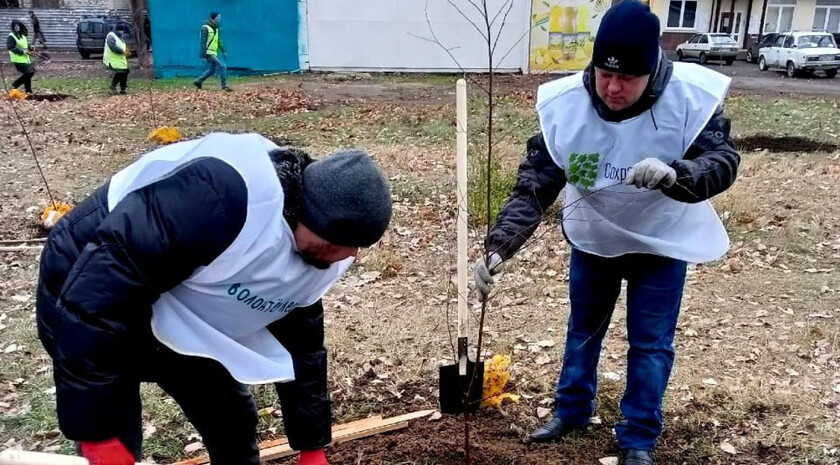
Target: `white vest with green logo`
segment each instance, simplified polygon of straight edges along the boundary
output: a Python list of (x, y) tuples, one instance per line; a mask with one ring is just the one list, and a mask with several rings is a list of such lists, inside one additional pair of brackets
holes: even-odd
[(201, 139), (167, 146), (146, 155), (114, 176), (109, 186), (108, 201), (111, 210), (129, 193), (161, 179), (195, 160), (208, 157), (222, 160), (237, 170), (244, 180), (248, 191), (247, 219), (238, 236), (228, 248), (208, 266), (199, 268), (185, 281), (160, 297), (153, 307), (152, 329), (157, 339), (178, 353), (215, 359), (224, 365), (235, 379), (243, 383), (258, 384), (294, 380), (294, 370), (290, 354), (265, 327), (282, 318), (295, 308), (314, 304), (336, 283), (353, 262), (352, 258), (339, 262), (324, 271), (306, 264), (297, 252), (293, 234), (283, 215), (284, 194), (267, 152), (277, 147), (272, 142), (256, 134), (235, 135), (216, 133)]
[(665, 90), (650, 111), (624, 122), (610, 123), (599, 117), (584, 86), (582, 73), (556, 80), (539, 87), (537, 105), (542, 131), (549, 151), (556, 164), (565, 171), (567, 182), (563, 215), (563, 228), (571, 243), (583, 251), (605, 257), (613, 257), (631, 253), (649, 253), (697, 263), (719, 259), (729, 247), (728, 236), (711, 203), (707, 201), (691, 204), (679, 202), (668, 197), (658, 190), (645, 190), (623, 184), (631, 167), (645, 158), (654, 157), (666, 163), (681, 159), (723, 102), (731, 79), (699, 65), (675, 63), (672, 77)]

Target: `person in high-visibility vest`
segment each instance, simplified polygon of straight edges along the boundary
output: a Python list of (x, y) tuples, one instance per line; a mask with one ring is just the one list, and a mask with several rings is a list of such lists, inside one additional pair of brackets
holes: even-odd
[(128, 60), (129, 50), (125, 42), (122, 37), (122, 32), (116, 28), (107, 34), (103, 54), (103, 61), (106, 66), (114, 72), (110, 86), (110, 88), (113, 92), (117, 92), (117, 86), (120, 86), (119, 94), (126, 94), (127, 90), (127, 80), (129, 72), (129, 67)]
[(10, 56), (10, 60), (21, 75), (18, 79), (13, 82), (13, 88), (19, 88), (22, 84), (27, 93), (32, 93), (32, 87), (31, 80), (35, 72), (30, 53), (33, 48), (29, 43), (27, 29), (23, 22), (14, 19), (11, 24), (11, 32), (7, 38), (6, 43)]
[(209, 19), (201, 28), (200, 37), (200, 58), (204, 59), (208, 64), (208, 68), (193, 84), (200, 90), (204, 81), (211, 76), (218, 70), (221, 82), (222, 89), (226, 91), (233, 91), (227, 84), (227, 73), (225, 63), (219, 58), (219, 54), (226, 58), (227, 55), (221, 39), (220, 27), (221, 15), (216, 12), (212, 12)]

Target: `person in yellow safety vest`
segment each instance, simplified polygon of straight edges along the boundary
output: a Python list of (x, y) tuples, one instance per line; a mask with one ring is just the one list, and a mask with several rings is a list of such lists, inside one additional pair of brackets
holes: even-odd
[(200, 53), (199, 57), (205, 60), (208, 64), (208, 68), (194, 83), (195, 87), (200, 90), (204, 81), (211, 76), (218, 70), (221, 82), (221, 88), (225, 91), (233, 91), (227, 84), (227, 71), (225, 63), (219, 57), (219, 53), (226, 58), (227, 55), (221, 40), (220, 26), (221, 16), (218, 12), (212, 12), (208, 21), (202, 26), (200, 34)]
[(107, 34), (103, 54), (103, 61), (106, 66), (114, 72), (110, 86), (110, 88), (113, 92), (117, 92), (117, 86), (120, 86), (120, 94), (126, 94), (127, 90), (127, 80), (129, 72), (129, 66), (128, 62), (129, 50), (125, 42), (122, 37), (122, 32), (116, 28)]
[(10, 56), (10, 60), (21, 75), (18, 79), (13, 82), (13, 88), (18, 88), (22, 85), (24, 86), (26, 93), (32, 93), (32, 87), (31, 80), (35, 72), (30, 53), (33, 48), (28, 41), (28, 32), (26, 27), (23, 22), (14, 19), (11, 24), (11, 32), (7, 38), (6, 43)]

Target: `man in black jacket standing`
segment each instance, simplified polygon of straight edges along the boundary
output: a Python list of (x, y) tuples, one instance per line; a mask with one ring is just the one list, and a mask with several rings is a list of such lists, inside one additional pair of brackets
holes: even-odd
[(740, 160), (730, 137), (730, 123), (721, 110), (730, 79), (698, 65), (672, 64), (662, 54), (659, 44), (659, 21), (647, 6), (635, 0), (625, 0), (612, 7), (603, 18), (595, 41), (592, 64), (582, 73), (541, 85), (537, 101), (542, 132), (528, 141), (527, 156), (520, 166), (515, 188), (485, 241), (486, 256), (476, 262), (475, 276), (480, 298), (486, 299), (491, 291), (494, 277), (535, 231), (544, 213), (566, 187), (561, 227), (571, 247), (570, 278), (570, 312), (563, 365), (556, 391), (554, 419), (530, 435), (534, 442), (553, 441), (585, 428), (594, 411), (600, 350), (623, 280), (627, 280), (627, 387), (620, 407), (625, 420), (616, 425), (616, 436), (622, 452), (620, 462), (627, 465), (652, 465), (655, 443), (663, 428), (662, 403), (675, 356), (673, 342), (688, 263), (713, 261), (723, 255), (729, 246), (726, 232), (708, 200), (732, 186)]
[(71, 211), (52, 230), (43, 253), (37, 299), (37, 320), (40, 338), (54, 362), (59, 424), (64, 435), (80, 444), (80, 451), (94, 465), (130, 465), (141, 458), (142, 429), (139, 383), (154, 382), (175, 399), (201, 435), (214, 465), (258, 465), (256, 406), (245, 384), (275, 383), (291, 448), (301, 450), (300, 465), (327, 465), (323, 448), (331, 441), (331, 409), (328, 395), (322, 295), (343, 275), (360, 247), (368, 247), (379, 240), (391, 219), (391, 197), (387, 181), (368, 155), (357, 151), (338, 153), (315, 162), (303, 152), (279, 147), (257, 135), (211, 134), (201, 139), (168, 146), (148, 154), (128, 166)]

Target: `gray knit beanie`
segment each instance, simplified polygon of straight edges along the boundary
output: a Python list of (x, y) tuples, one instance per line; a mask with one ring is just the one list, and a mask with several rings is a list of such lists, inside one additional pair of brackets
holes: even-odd
[(368, 247), (377, 242), (383, 235), (390, 221), (392, 210), (390, 187), (383, 173), (366, 153), (356, 150), (337, 152), (311, 164), (304, 169), (303, 176), (301, 222), (320, 237), (336, 245), (352, 247)]

